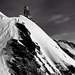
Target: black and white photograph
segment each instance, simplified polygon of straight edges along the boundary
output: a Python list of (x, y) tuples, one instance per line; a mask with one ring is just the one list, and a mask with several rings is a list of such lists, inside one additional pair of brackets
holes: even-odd
[(0, 75), (75, 75), (75, 0), (0, 0)]

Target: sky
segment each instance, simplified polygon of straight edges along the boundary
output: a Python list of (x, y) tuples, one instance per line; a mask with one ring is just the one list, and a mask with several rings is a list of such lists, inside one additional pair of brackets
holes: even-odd
[(32, 17), (33, 19), (38, 25), (39, 26), (52, 38), (54, 39), (58, 39), (56, 40), (61, 39), (71, 41), (75, 43), (75, 0), (0, 0), (0, 11), (6, 15), (10, 17), (15, 16), (23, 15), (24, 9), (23, 11), (24, 6), (28, 6), (31, 12)]

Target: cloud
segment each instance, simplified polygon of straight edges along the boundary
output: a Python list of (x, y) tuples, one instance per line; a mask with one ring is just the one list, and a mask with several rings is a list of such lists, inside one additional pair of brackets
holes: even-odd
[(68, 21), (69, 20), (71, 19), (67, 17), (65, 18), (64, 18), (60, 20), (55, 21), (56, 25), (57, 24)]
[(55, 35), (51, 37), (58, 40), (59, 39), (63, 39), (63, 37), (68, 35), (68, 33), (63, 33), (56, 35)]
[(55, 15), (51, 16), (51, 18), (49, 20), (50, 23), (54, 23), (57, 24), (65, 22), (71, 19), (70, 18), (70, 17), (66, 15)]
[(63, 15), (54, 15), (48, 20), (51, 21), (55, 21), (59, 19), (63, 18)]

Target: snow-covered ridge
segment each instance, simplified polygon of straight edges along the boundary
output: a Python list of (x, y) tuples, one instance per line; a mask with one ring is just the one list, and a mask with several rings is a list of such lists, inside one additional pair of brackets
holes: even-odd
[[(45, 33), (37, 24), (27, 18), (22, 15), (21, 15), (18, 17), (8, 17), (1, 13), (0, 14), (1, 15), (0, 18), (1, 18), (0, 21), (1, 22), (2, 20), (2, 22), (0, 25), (1, 27), (1, 24), (3, 24), (5, 29), (6, 28), (7, 28), (6, 32), (8, 32), (9, 30), (10, 37), (14, 37), (13, 38), (18, 40), (21, 39), (18, 33), (18, 30), (16, 26), (14, 25), (17, 23), (21, 23), (22, 24), (30, 31), (31, 35), (30, 35), (33, 41), (38, 43), (39, 47), (40, 45), (40, 50), (42, 54), (40, 55), (37, 51), (36, 49), (36, 52), (38, 57), (37, 59), (36, 55), (35, 57), (37, 62), (40, 64), (39, 60), (38, 59), (39, 58), (44, 64), (45, 66), (51, 74), (59, 75), (57, 74), (63, 75), (60, 68), (57, 67), (59, 66), (55, 64), (59, 64), (63, 70), (64, 71), (69, 70), (68, 66), (72, 66), (71, 65), (75, 68), (75, 60), (72, 58), (60, 48), (58, 44)], [(50, 75), (48, 73), (45, 75)]]
[(65, 49), (65, 51), (69, 51), (66, 53), (72, 54), (75, 58), (75, 44), (71, 42), (69, 42), (65, 40), (58, 40), (57, 43), (60, 47)]

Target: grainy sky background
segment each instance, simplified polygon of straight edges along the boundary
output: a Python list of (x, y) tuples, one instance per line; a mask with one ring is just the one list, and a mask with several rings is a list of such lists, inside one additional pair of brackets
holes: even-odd
[(67, 40), (72, 41), (75, 43), (75, 0), (0, 0), (0, 11), (4, 13), (5, 15), (10, 16), (17, 16), (21, 14), (23, 15), (23, 9), (25, 5), (28, 6), (31, 11), (31, 14), (33, 18), (38, 25), (51, 37), (57, 39), (63, 39)]

